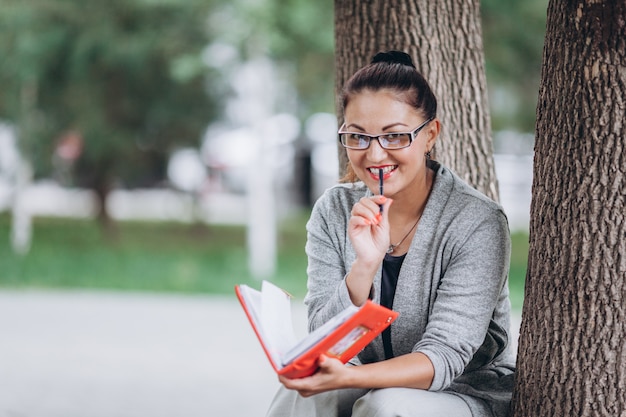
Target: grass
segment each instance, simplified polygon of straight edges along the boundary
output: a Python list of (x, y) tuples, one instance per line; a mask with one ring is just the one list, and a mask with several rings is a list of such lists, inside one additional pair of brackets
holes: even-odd
[(516, 311), (521, 312), (523, 302), (525, 281), (527, 269), (527, 264), (529, 244), (529, 237), (527, 233), (516, 232), (511, 235), (512, 247), (509, 275), (509, 285), (512, 308)]
[[(236, 283), (257, 284), (247, 271), (245, 228), (232, 226), (192, 226), (172, 223), (119, 222), (118, 237), (114, 240), (104, 239), (96, 223), (90, 220), (36, 219), (33, 227), (34, 235), (31, 251), (23, 257), (12, 254), (9, 244), (10, 217), (0, 215), (0, 236), (5, 237), (0, 242), (0, 287), (74, 288), (231, 294)], [(298, 226), (304, 221), (298, 218), (281, 224), (279, 265), (273, 280), (297, 293), (303, 293), (306, 277), (303, 265), (304, 236)]]
[[(36, 218), (33, 226), (34, 234), (31, 251), (25, 257), (12, 254), (9, 242), (10, 218), (7, 214), (0, 216), (0, 288), (81, 289), (94, 289), (219, 294), (233, 294), (234, 285), (244, 283), (258, 287), (259, 283), (248, 273), (245, 228), (238, 226), (194, 226), (171, 223), (121, 222), (116, 240), (104, 239), (97, 224), (90, 220)], [(306, 291), (306, 258), (304, 254), (305, 235), (303, 226), (309, 213), (305, 212), (281, 222), (279, 227), (278, 240), (278, 265), (275, 275), (268, 278), (300, 299)], [(510, 275), (511, 300), (514, 309), (521, 310), (528, 249), (528, 235), (521, 233), (512, 235), (513, 247)]]

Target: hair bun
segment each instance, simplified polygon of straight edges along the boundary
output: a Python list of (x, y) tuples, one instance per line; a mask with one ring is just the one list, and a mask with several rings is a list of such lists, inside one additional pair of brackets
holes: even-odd
[(372, 64), (380, 62), (391, 63), (391, 64), (396, 63), (409, 66), (413, 68), (416, 68), (413, 62), (411, 56), (404, 52), (391, 50), (387, 52), (380, 52), (376, 54), (373, 58), (371, 62)]

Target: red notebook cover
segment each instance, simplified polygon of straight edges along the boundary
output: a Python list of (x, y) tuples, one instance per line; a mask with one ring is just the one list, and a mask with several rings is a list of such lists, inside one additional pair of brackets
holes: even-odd
[(353, 314), (337, 327), (312, 346), (285, 364), (275, 362), (270, 353), (270, 348), (263, 339), (262, 334), (259, 330), (240, 290), (239, 286), (235, 286), (235, 291), (248, 319), (272, 366), (277, 373), (290, 378), (299, 378), (312, 375), (318, 368), (318, 359), (323, 354), (329, 357), (335, 357), (345, 363), (357, 354), (397, 318), (398, 313), (369, 300)]

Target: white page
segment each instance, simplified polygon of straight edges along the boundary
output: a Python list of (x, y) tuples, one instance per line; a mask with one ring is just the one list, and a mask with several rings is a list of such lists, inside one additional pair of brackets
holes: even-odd
[(261, 292), (246, 285), (241, 284), (243, 285), (239, 285), (239, 289), (242, 296), (245, 301), (245, 304), (253, 322), (255, 325), (257, 330), (260, 334), (260, 338), (264, 341), (266, 337), (264, 331), (262, 327), (261, 322), (262, 301)]
[(305, 337), (298, 343), (282, 355), (283, 359), (282, 365), (284, 366), (288, 364), (305, 352), (314, 346), (326, 336), (332, 332), (356, 313), (360, 309), (353, 305), (347, 308), (316, 329)]
[(266, 347), (269, 351), (277, 367), (283, 367), (283, 362), (282, 357), (297, 341), (293, 328), (290, 298), (282, 289), (267, 281), (263, 281), (262, 285), (261, 294), (262, 298), (260, 320), (263, 331)]

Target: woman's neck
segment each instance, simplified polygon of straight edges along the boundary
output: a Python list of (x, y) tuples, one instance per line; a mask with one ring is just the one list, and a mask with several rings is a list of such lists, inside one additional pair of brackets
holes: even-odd
[(421, 216), (427, 202), (434, 180), (434, 172), (428, 167), (422, 181), (416, 181), (415, 186), (405, 190), (401, 195), (394, 196), (394, 201), (390, 209), (390, 216), (395, 220), (402, 222), (409, 222)]

